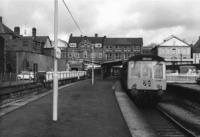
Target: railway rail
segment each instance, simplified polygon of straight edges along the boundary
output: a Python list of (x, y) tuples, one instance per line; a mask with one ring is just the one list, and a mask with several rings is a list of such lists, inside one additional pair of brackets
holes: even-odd
[(174, 123), (174, 121), (173, 121), (164, 115), (154, 107), (139, 107), (139, 109), (142, 113), (144, 117), (144, 118), (150, 125), (155, 131), (158, 136), (159, 137), (170, 137), (174, 136), (179, 137), (191, 137), (191, 134), (184, 130), (179, 126)]

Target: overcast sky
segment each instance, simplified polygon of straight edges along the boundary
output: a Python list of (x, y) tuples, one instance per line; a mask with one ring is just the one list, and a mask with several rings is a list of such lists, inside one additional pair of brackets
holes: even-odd
[[(65, 0), (66, 3), (79, 26), (84, 36), (94, 36), (97, 32), (98, 36), (117, 37), (142, 37), (143, 39), (144, 46), (148, 45), (151, 43), (157, 43), (159, 44), (165, 39), (172, 35), (174, 35), (184, 40), (189, 43), (195, 43), (198, 39), (200, 35), (200, 1), (198, 0)], [(0, 5), (0, 16), (2, 16), (4, 24), (13, 30), (15, 26), (19, 26), (21, 35), (32, 35), (32, 29), (34, 26), (37, 30), (37, 36), (49, 36), (52, 41), (54, 38), (54, 0), (1, 0)], [(59, 38), (68, 42), (69, 36), (71, 33), (75, 36), (80, 36), (81, 33), (73, 21), (62, 0), (58, 0), (59, 15), (58, 20), (59, 20), (58, 31)]]

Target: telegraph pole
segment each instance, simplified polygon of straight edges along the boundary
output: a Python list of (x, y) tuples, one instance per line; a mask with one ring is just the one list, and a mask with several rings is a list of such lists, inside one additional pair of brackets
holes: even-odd
[(92, 44), (92, 86), (94, 83), (94, 46)]
[(58, 97), (58, 82), (57, 67), (57, 63), (56, 52), (58, 41), (57, 43), (58, 37), (57, 39), (58, 35), (58, 0), (55, 0), (54, 7), (54, 67), (53, 82), (53, 121), (57, 121), (57, 113), (58, 109), (57, 111)]

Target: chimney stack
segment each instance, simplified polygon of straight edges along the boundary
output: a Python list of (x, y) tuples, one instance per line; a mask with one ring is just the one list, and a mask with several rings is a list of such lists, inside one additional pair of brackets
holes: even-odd
[(35, 37), (36, 37), (36, 28), (32, 28), (32, 36)]
[(98, 37), (98, 34), (95, 34), (95, 37)]
[(14, 30), (15, 33), (19, 35), (20, 35), (20, 28), (19, 27), (15, 27)]
[(2, 23), (2, 17), (0, 15), (0, 23)]

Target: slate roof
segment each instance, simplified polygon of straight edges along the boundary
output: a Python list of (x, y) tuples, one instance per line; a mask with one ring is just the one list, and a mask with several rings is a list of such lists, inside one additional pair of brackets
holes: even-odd
[(3, 34), (8, 34), (13, 35), (19, 37), (21, 37), (13, 31), (5, 25), (2, 23), (2, 18), (1, 16), (0, 27), (0, 33)]
[(192, 48), (192, 52), (195, 53), (200, 53), (200, 47), (196, 47), (194, 45)]
[(92, 43), (103, 43), (105, 45), (132, 45), (130, 44), (139, 45), (143, 45), (143, 39), (141, 38), (106, 38), (105, 36), (103, 37), (86, 37), (88, 36), (81, 37), (73, 36), (71, 35), (69, 39), (69, 43), (79, 43), (83, 40), (86, 39), (87, 41), (87, 39)]
[(68, 44), (69, 43), (79, 43), (83, 40), (86, 39), (87, 41), (87, 39), (92, 43), (103, 43), (103, 38), (105, 37), (89, 37), (85, 36), (83, 37), (79, 36), (81, 37), (75, 36), (70, 36)]
[(25, 39), (29, 40), (30, 39), (34, 39), (34, 41), (41, 42), (47, 43), (46, 42), (46, 40), (49, 39), (49, 36), (37, 36), (33, 38), (33, 36), (23, 36), (25, 37), (21, 37), (21, 39)]
[(200, 37), (198, 40), (194, 45), (194, 47), (200, 47)]
[(141, 38), (106, 38), (104, 42), (104, 45), (132, 45), (130, 44), (139, 45), (143, 45), (143, 39)]

